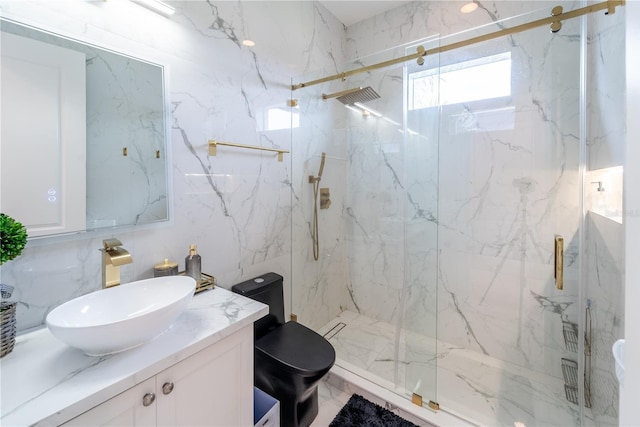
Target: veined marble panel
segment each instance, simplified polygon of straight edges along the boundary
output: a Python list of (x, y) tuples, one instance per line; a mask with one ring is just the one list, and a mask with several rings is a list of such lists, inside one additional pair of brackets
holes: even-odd
[[(118, 237), (132, 254), (135, 263), (121, 267), (122, 282), (153, 276), (153, 266), (165, 258), (176, 260), (182, 270), (189, 245), (196, 244), (203, 260), (203, 272), (217, 276), (219, 285), (226, 288), (244, 279), (273, 270), (285, 276), (286, 296), (290, 301), (292, 281), (304, 276), (312, 286), (321, 274), (307, 271), (290, 252), (294, 240), (308, 232), (309, 184), (304, 182), (306, 164), (317, 170), (317, 163), (306, 157), (338, 147), (333, 137), (319, 138), (318, 128), (332, 136), (332, 117), (318, 110), (317, 125), (292, 146), (291, 131), (268, 123), (269, 112), (274, 109), (288, 111), (287, 100), (291, 98), (291, 76), (317, 69), (331, 70), (342, 56), (344, 27), (319, 4), (310, 2), (261, 2), (171, 1), (177, 12), (169, 19), (131, 2), (23, 1), (0, 1), (3, 16), (167, 66), (171, 112), (171, 186), (173, 214), (171, 222), (142, 228), (105, 230), (93, 233), (30, 242), (21, 257), (1, 267), (2, 282), (16, 285), (15, 298), (25, 304), (18, 308), (18, 330), (42, 326), (47, 312), (59, 304), (100, 287), (100, 251), (103, 238)], [(337, 274), (322, 282), (333, 288), (322, 298), (308, 291), (302, 301), (332, 308), (327, 316), (336, 316), (344, 294), (344, 257), (339, 252), (327, 262)], [(322, 246), (342, 248), (344, 233), (340, 231), (341, 201), (340, 187), (344, 176), (336, 173), (336, 163), (327, 163), (325, 182), (333, 185), (335, 218), (322, 225), (328, 238)], [(290, 150), (279, 163), (273, 154), (219, 147), (217, 157), (208, 156), (206, 142), (211, 139)], [(253, 48), (244, 47), (240, 42), (248, 37), (257, 43)], [(301, 266), (303, 274), (292, 275), (292, 265)], [(297, 200), (305, 197), (305, 213)], [(319, 96), (314, 102), (323, 105)], [(314, 94), (307, 91), (299, 97)]]
[[(589, 212), (585, 218), (587, 287), (585, 296), (590, 300), (591, 328), (591, 365), (590, 380), (594, 419), (589, 421), (587, 425), (614, 426), (618, 424), (618, 411), (619, 389), (611, 347), (616, 340), (624, 337), (624, 242), (624, 226)], [(624, 161), (625, 122), (624, 104), (621, 100), (625, 99), (624, 76), (624, 50), (621, 45), (624, 35), (625, 10), (621, 9), (611, 16), (591, 15), (588, 20), (589, 37), (587, 62), (588, 66), (587, 104), (588, 122), (588, 171), (622, 165)], [(595, 185), (587, 181), (586, 185)]]
[[(529, 425), (561, 426), (580, 425), (578, 406), (566, 401), (563, 379), (541, 373), (465, 348), (404, 330), (398, 332), (395, 325), (387, 324), (346, 310), (319, 330), (324, 334), (340, 322), (347, 325), (329, 340), (337, 352), (337, 364), (378, 384), (389, 387), (397, 393), (405, 395), (414, 391), (421, 392), (424, 399), (436, 400), (443, 410), (457, 415), (477, 425), (512, 426), (517, 422)], [(585, 416), (588, 423), (596, 423), (596, 415), (589, 409), (585, 409)], [(605, 422), (614, 422), (615, 418), (601, 418)], [(398, 341), (399, 351), (392, 350)]]
[[(426, 69), (504, 51), (512, 52), (512, 90), (510, 98), (467, 103), (430, 112), (407, 112), (407, 126), (419, 135), (404, 140), (403, 161), (395, 167), (401, 188), (392, 200), (405, 193), (404, 230), (387, 224), (380, 191), (371, 191), (372, 183), (384, 183), (386, 153), (380, 150), (378, 156), (368, 144), (385, 138), (362, 127), (349, 133), (354, 148), (350, 155), (357, 188), (347, 203), (352, 212), (371, 214), (352, 216), (350, 229), (355, 243), (349, 246), (350, 281), (345, 284), (356, 298), (368, 290), (361, 305), (348, 308), (384, 320), (404, 317), (403, 325), (411, 331), (438, 338), (462, 348), (518, 366), (555, 384), (562, 381), (560, 358), (581, 359), (567, 348), (562, 331), (563, 321), (581, 323), (586, 302), (578, 296), (592, 298), (592, 311), (599, 330), (593, 340), (601, 359), (592, 373), (598, 378), (591, 392), (608, 396), (595, 406), (588, 422), (615, 422), (616, 392), (611, 380), (610, 341), (621, 333), (619, 292), (619, 232), (613, 230), (605, 236), (585, 227), (588, 248), (579, 248), (580, 202), (580, 25), (578, 20), (564, 23), (562, 31), (553, 37), (543, 28), (427, 59)], [(436, 34), (446, 35), (519, 15), (517, 23), (546, 15), (555, 4), (548, 2), (483, 2), (476, 13), (460, 16), (455, 2), (413, 2), (347, 28), (347, 55), (362, 57)], [(623, 53), (611, 46), (621, 41), (623, 13), (610, 18), (601, 16), (590, 18), (589, 53), (589, 138), (591, 164), (610, 167), (612, 158), (619, 156), (621, 93), (622, 78), (609, 77)], [(565, 291), (556, 291), (553, 276), (553, 240), (556, 233), (565, 237)], [(578, 291), (581, 264), (577, 254), (585, 249), (589, 281), (586, 291)], [(349, 78), (360, 86), (377, 85), (383, 73), (374, 72), (363, 78)], [(520, 393), (525, 401), (545, 387), (536, 378)], [(606, 296), (591, 288), (605, 282), (612, 282), (613, 292)], [(377, 268), (380, 253), (385, 260), (402, 258), (402, 264)], [(402, 273), (404, 283), (398, 297), (380, 291), (394, 288)], [(386, 245), (404, 254), (393, 258), (379, 248)], [(379, 311), (359, 309), (375, 305), (376, 295), (382, 295)], [(563, 2), (566, 11), (580, 6), (579, 2)], [(381, 360), (398, 350), (390, 344)], [(479, 120), (496, 125), (494, 129), (481, 128)], [(575, 410), (563, 422), (576, 423)], [(462, 389), (471, 384), (463, 381), (451, 390)], [(384, 97), (375, 106), (384, 112)], [(403, 314), (390, 315), (400, 306)], [(595, 252), (607, 255), (594, 260)], [(597, 277), (606, 271), (607, 280)], [(514, 24), (501, 22), (494, 27)]]
[[(575, 321), (575, 291), (556, 296), (552, 279), (552, 246), (554, 234), (566, 235), (568, 250), (566, 279), (568, 284), (578, 276), (570, 270), (575, 261), (575, 235), (579, 220), (577, 125), (579, 45), (572, 38), (544, 38), (537, 34), (525, 34), (440, 56), (441, 65), (507, 50), (512, 54), (512, 97), (446, 106), (430, 111), (409, 111), (408, 126), (418, 134), (403, 140), (401, 152), (391, 157), (375, 143), (387, 140), (383, 129), (366, 124), (351, 130), (353, 191), (350, 208), (353, 213), (366, 212), (368, 216), (354, 214), (353, 231), (363, 244), (349, 246), (350, 280), (347, 286), (366, 303), (357, 304), (356, 311), (387, 321), (405, 316), (405, 325), (433, 325), (424, 318), (435, 320), (435, 301), (438, 296), (439, 335), (445, 340), (543, 372), (559, 373), (562, 338), (561, 316), (547, 321), (545, 313), (563, 307), (562, 315)], [(479, 131), (451, 128), (448, 120), (462, 114), (473, 114), (512, 108), (513, 125)], [(386, 213), (393, 205), (385, 195), (387, 188), (395, 191), (396, 206), (407, 205), (390, 218)], [(399, 96), (391, 95), (376, 101), (376, 109), (384, 114)], [(358, 84), (376, 87), (389, 73), (373, 74)], [(541, 357), (527, 356), (532, 348), (543, 352)], [(567, 34), (577, 30), (575, 24), (564, 27)], [(421, 329), (435, 334), (435, 328), (427, 326)], [(420, 238), (406, 232), (415, 230)], [(401, 276), (405, 286), (398, 286)]]
[[(165, 168), (167, 152), (163, 92), (157, 89), (164, 86), (163, 72), (159, 67), (124, 57), (117, 62), (111, 59), (107, 63), (101, 56), (102, 52), (95, 49), (96, 53), (87, 57), (87, 140), (89, 144), (87, 163), (92, 172), (87, 183), (87, 228), (109, 221), (114, 225), (146, 223), (169, 218), (168, 199), (168, 179)], [(145, 196), (138, 198), (130, 198), (117, 209), (113, 210), (113, 199), (98, 196), (112, 194), (125, 188), (133, 194)], [(116, 142), (127, 148), (128, 155), (123, 157), (121, 148)], [(116, 217), (106, 217), (103, 212), (117, 212)], [(105, 117), (105, 107), (114, 114)], [(160, 157), (156, 159), (156, 150), (160, 150)], [(149, 114), (150, 108), (158, 114)], [(136, 81), (146, 83), (136, 85)]]
[[(624, 266), (624, 246), (622, 242), (625, 227), (589, 212), (585, 219), (587, 286), (586, 294), (591, 304), (591, 389), (594, 419), (589, 421), (589, 425), (617, 425), (619, 390), (611, 348), (616, 340), (624, 337)], [(588, 21), (589, 34), (588, 45), (588, 122), (588, 170), (618, 166), (624, 163), (625, 117), (621, 100), (625, 98), (624, 80), (624, 52), (620, 44), (624, 37), (625, 10), (611, 16), (591, 15)]]
[[(338, 314), (347, 303), (348, 299), (347, 289), (344, 285), (347, 280), (346, 258), (347, 250), (345, 215), (345, 186), (347, 167), (347, 153), (341, 113), (343, 108), (332, 100), (326, 101), (322, 100), (322, 93), (332, 93), (331, 87), (322, 85), (302, 90), (293, 94), (299, 102), (300, 126), (292, 130), (293, 149), (292, 198), (293, 202), (292, 223), (292, 272), (293, 276), (292, 297), (292, 312), (298, 315), (299, 321), (313, 328), (319, 327)], [(318, 260), (314, 260), (312, 234), (315, 203), (317, 203), (318, 241)], [(325, 160), (322, 176), (318, 187), (318, 200), (314, 203), (314, 187), (309, 181), (309, 176), (318, 177), (323, 152)], [(320, 209), (319, 188), (329, 188), (331, 204), (327, 209)]]
[(587, 108), (589, 137), (588, 142), (589, 149), (588, 162), (588, 170), (594, 170), (623, 165), (624, 158), (624, 139), (626, 135), (624, 104), (620, 100), (624, 95), (625, 91), (624, 84), (624, 52), (623, 45), (625, 26), (625, 11), (623, 7), (615, 14), (606, 16), (598, 14), (590, 15), (588, 22), (589, 33), (588, 44), (588, 104)]

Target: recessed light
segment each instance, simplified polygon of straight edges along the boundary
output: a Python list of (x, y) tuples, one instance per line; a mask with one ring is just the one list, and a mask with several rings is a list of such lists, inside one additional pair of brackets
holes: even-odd
[(251, 47), (255, 46), (255, 42), (251, 40), (247, 39), (246, 39), (242, 41), (242, 43), (244, 46)]
[(470, 13), (474, 11), (478, 8), (478, 4), (474, 1), (467, 3), (461, 7), (460, 11), (463, 13)]

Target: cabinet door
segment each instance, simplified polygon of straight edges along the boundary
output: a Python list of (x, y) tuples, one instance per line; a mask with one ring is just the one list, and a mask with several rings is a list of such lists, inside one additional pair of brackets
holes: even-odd
[(206, 349), (162, 372), (156, 376), (158, 393), (157, 424), (163, 426), (248, 426), (253, 424), (253, 326), (251, 325)]
[(144, 406), (143, 401), (145, 395), (155, 393), (156, 384), (155, 378), (151, 378), (143, 382), (67, 422), (64, 426), (156, 426), (156, 402), (152, 402), (149, 406)]

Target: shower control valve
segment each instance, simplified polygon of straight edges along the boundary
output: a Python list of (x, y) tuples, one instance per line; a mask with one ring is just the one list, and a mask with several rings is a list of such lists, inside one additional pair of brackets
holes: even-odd
[(320, 191), (320, 209), (327, 209), (329, 208), (331, 203), (330, 196), (330, 189), (328, 188), (321, 188)]

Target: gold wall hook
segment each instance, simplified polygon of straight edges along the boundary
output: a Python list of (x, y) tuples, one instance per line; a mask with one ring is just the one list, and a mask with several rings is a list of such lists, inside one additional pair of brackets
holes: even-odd
[(160, 150), (156, 150), (155, 155), (155, 156), (158, 160), (160, 157)]
[(122, 151), (122, 155), (126, 157), (128, 155), (127, 148), (128, 147), (123, 147)]

